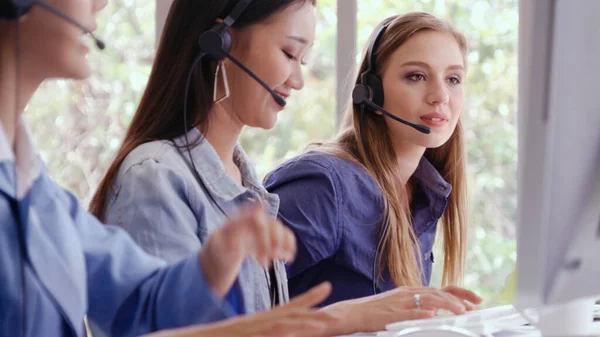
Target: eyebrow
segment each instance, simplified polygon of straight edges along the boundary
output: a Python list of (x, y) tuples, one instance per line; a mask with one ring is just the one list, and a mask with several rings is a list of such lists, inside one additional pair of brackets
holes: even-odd
[[(426, 63), (419, 61), (409, 61), (404, 63), (400, 66), (411, 66), (411, 65), (424, 67), (425, 68), (430, 68), (430, 66)], [(464, 67), (461, 65), (450, 65), (452, 66), (448, 66), (447, 69), (452, 70), (464, 70)]]
[(298, 36), (287, 36), (287, 38), (294, 40), (306, 45), (307, 43), (308, 45), (308, 41), (305, 38)]

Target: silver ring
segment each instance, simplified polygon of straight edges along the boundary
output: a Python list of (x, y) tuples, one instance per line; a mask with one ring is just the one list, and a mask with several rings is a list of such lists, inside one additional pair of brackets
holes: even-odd
[(416, 308), (420, 310), (421, 308), (420, 297), (422, 296), (419, 294), (415, 294), (414, 297), (414, 301)]

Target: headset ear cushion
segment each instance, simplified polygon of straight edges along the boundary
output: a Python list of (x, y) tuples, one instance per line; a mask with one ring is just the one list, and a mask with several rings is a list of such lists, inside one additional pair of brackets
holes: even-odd
[(222, 23), (216, 25), (209, 30), (202, 33), (198, 41), (199, 45), (201, 51), (205, 53), (209, 59), (217, 61), (223, 59), (226, 53), (230, 52), (231, 42), (231, 36), (227, 30), (227, 27)]
[(366, 85), (362, 84), (359, 83), (354, 86), (352, 93), (353, 104), (363, 104), (364, 101), (369, 100), (370, 100), (370, 90)]
[(32, 6), (34, 1), (32, 0), (0, 0), (0, 18), (5, 19), (11, 20), (16, 19), (28, 12)]
[(381, 107), (384, 103), (384, 94), (382, 82), (378, 76), (374, 74), (368, 74), (367, 79), (367, 84), (371, 90), (372, 94), (371, 101), (375, 104)]

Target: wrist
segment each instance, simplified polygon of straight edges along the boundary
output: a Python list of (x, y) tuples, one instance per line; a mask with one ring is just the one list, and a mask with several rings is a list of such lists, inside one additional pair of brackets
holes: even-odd
[(221, 300), (225, 297), (227, 291), (218, 285), (224, 283), (219, 281), (218, 272), (218, 268), (212, 264), (214, 263), (207, 252), (207, 249), (202, 249), (198, 255), (198, 262), (206, 281), (210, 288), (217, 297)]
[(342, 318), (341, 319), (340, 323), (335, 325), (328, 333), (335, 335), (348, 335), (363, 331), (364, 323), (356, 304), (353, 300), (347, 300), (332, 304), (321, 309)]

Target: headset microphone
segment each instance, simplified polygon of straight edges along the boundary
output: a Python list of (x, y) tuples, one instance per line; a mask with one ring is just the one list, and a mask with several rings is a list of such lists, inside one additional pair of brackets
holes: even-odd
[(227, 17), (222, 22), (217, 24), (200, 36), (198, 41), (201, 53), (201, 56), (208, 56), (211, 60), (218, 61), (227, 58), (233, 62), (237, 66), (251, 77), (271, 94), (275, 101), (282, 107), (286, 105), (286, 101), (274, 91), (262, 80), (258, 76), (230, 54), (231, 44), (231, 36), (228, 30), (235, 22), (251, 2), (251, 0), (240, 0), (235, 6)]
[(369, 99), (369, 90), (367, 86), (360, 84), (356, 85), (352, 93), (353, 103), (358, 105), (363, 104), (367, 107), (374, 111), (379, 111), (391, 118), (399, 122), (409, 126), (423, 133), (429, 134), (431, 129), (425, 126), (412, 123), (405, 120), (385, 110), (381, 107), (374, 103)]
[(57, 8), (39, 0), (8, 0), (4, 1), (0, 1), (0, 18), (11, 20), (19, 19), (20, 17), (24, 15), (30, 10), (32, 6), (37, 5), (75, 26), (94, 39), (96, 46), (102, 50), (105, 48), (105, 43), (98, 38), (87, 28)]
[(253, 72), (245, 66), (228, 52), (220, 46), (220, 40), (214, 39), (208, 32), (203, 35), (199, 41), (203, 55), (204, 56), (220, 55), (221, 56), (229, 59), (237, 66), (245, 72), (250, 76), (270, 93), (277, 103), (282, 107), (286, 105), (286, 101), (269, 87), (266, 83), (262, 80)]
[(42, 1), (34, 1), (34, 3), (40, 6), (61, 18), (77, 27), (85, 33), (89, 35), (95, 42), (97, 47), (102, 51), (105, 47), (105, 43), (98, 38), (87, 28), (70, 17), (58, 9)]
[(429, 134), (431, 129), (426, 126), (411, 123), (387, 111), (382, 108), (384, 101), (384, 92), (382, 82), (380, 78), (375, 72), (375, 49), (379, 40), (390, 23), (380, 27), (368, 49), (367, 60), (367, 68), (360, 76), (358, 82), (355, 86), (352, 93), (353, 103), (374, 111), (379, 111), (391, 118), (399, 122), (409, 126), (425, 134)]

